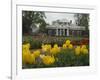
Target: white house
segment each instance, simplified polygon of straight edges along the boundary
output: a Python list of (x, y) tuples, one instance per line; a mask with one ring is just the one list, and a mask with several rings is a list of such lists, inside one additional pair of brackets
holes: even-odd
[(46, 27), (47, 29), (47, 33), (48, 35), (59, 36), (71, 36), (78, 35), (82, 35), (82, 34), (85, 30), (85, 26), (77, 26), (77, 24), (73, 24), (71, 19), (69, 22), (67, 19), (61, 19), (63, 20), (59, 20), (53, 21), (51, 25), (47, 25)]

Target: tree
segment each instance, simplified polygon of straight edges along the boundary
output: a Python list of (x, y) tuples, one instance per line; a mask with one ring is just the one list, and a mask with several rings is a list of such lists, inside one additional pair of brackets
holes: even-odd
[[(45, 13), (44, 12), (36, 11), (22, 11), (22, 23), (23, 31), (23, 35), (25, 33), (29, 33), (31, 30), (31, 26), (30, 28), (31, 24), (37, 25), (35, 24), (41, 24), (39, 26), (41, 30), (41, 27), (43, 27), (45, 28), (46, 24), (45, 20), (46, 16), (45, 18)], [(42, 25), (43, 25), (44, 26), (42, 26)]]
[(46, 27), (47, 23), (46, 22), (42, 20), (40, 25), (39, 30), (41, 32), (46, 32)]
[(86, 30), (90, 29), (89, 28), (89, 14), (82, 14), (78, 13), (74, 15), (76, 20), (77, 25), (80, 26), (85, 26)]

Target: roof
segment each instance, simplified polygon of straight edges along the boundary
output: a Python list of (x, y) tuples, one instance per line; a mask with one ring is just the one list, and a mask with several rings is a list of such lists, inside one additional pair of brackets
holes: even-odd
[(70, 22), (66, 19), (62, 19), (60, 20), (58, 21), (60, 22)]
[(83, 26), (70, 26), (70, 29), (77, 30), (85, 30), (85, 27)]
[(48, 25), (47, 28), (48, 29), (65, 29), (78, 30), (85, 30), (85, 27), (83, 26), (75, 26), (77, 25), (73, 26), (63, 26), (59, 25), (61, 26), (52, 25)]

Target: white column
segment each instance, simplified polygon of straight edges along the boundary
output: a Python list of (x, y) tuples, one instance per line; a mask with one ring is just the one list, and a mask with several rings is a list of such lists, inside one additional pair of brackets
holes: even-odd
[(58, 36), (58, 29), (56, 29), (56, 36)]
[(69, 36), (69, 29), (67, 29), (67, 36)]

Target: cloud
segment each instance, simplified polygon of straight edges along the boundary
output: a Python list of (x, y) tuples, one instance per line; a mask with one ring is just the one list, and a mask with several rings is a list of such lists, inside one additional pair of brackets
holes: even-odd
[(72, 20), (73, 24), (75, 22), (74, 15), (73, 13), (59, 13), (49, 12), (45, 12), (46, 18), (46, 22), (50, 24), (53, 23), (51, 22), (59, 19), (63, 19)]

